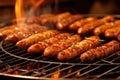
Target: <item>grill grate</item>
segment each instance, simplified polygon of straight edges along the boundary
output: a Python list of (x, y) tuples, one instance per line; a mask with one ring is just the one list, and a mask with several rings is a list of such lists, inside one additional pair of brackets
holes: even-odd
[(0, 65), (0, 75), (8, 76), (31, 79), (51, 78), (117, 78), (115, 79), (120, 78), (119, 73), (120, 75), (120, 69), (119, 71), (120, 66), (120, 62), (119, 64), (120, 58), (116, 56), (119, 52), (119, 51), (103, 59), (95, 61), (96, 62), (90, 63), (84, 63), (80, 62), (79, 58), (74, 59), (68, 62), (60, 62), (56, 60), (58, 59), (50, 59), (46, 58), (42, 55), (28, 55), (26, 51), (22, 51), (18, 49), (15, 45), (4, 41), (1, 41), (0, 47), (1, 45), (0, 56), (0, 60), (1, 58)]

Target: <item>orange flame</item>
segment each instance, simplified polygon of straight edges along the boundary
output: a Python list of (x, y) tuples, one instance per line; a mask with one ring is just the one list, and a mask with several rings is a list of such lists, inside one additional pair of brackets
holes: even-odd
[(60, 78), (60, 74), (61, 74), (59, 70), (60, 70), (60, 66), (57, 70), (59, 71), (55, 73), (50, 77), (53, 78)]
[(80, 76), (80, 71), (78, 71), (75, 76), (78, 77)]
[[(25, 18), (24, 15), (23, 2), (23, 0), (16, 0), (15, 6), (15, 10), (16, 20), (17, 20), (24, 18)], [(17, 24), (19, 24), (18, 20), (17, 22)]]

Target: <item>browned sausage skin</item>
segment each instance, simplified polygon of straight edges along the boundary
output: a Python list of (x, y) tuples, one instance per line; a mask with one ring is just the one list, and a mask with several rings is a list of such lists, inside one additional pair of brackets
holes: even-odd
[(87, 34), (91, 32), (97, 27), (107, 22), (110, 22), (114, 20), (114, 17), (112, 16), (105, 16), (107, 17), (103, 17), (102, 19), (99, 19), (90, 23), (87, 24), (82, 27), (81, 26), (78, 30), (78, 34), (83, 34), (81, 35), (86, 34)]
[(79, 20), (80, 19), (84, 17), (78, 14), (75, 15), (71, 15), (71, 16), (60, 21), (56, 24), (57, 29), (60, 30), (64, 30), (68, 28), (70, 24), (74, 22), (75, 21)]
[(18, 25), (13, 25), (11, 26), (7, 26), (3, 28), (0, 28), (0, 40), (4, 39), (4, 37), (5, 39), (7, 35), (12, 34), (14, 30), (17, 26)]
[(70, 34), (68, 33), (63, 33), (59, 34), (51, 38), (47, 39), (43, 41), (41, 41), (37, 43), (30, 46), (27, 51), (28, 51), (29, 54), (34, 54), (38, 53), (43, 52), (45, 48), (53, 44), (64, 40), (68, 38), (69, 36), (70, 38)]
[(59, 52), (67, 48), (73, 44), (74, 44), (82, 39), (81, 38), (79, 35), (74, 35), (72, 36), (66, 40), (61, 42), (56, 43), (48, 47), (44, 50), (44, 56), (49, 57), (56, 57), (58, 53)]
[(35, 34), (30, 36), (27, 38), (21, 40), (16, 43), (16, 45), (17, 47), (22, 49), (26, 49), (33, 44), (34, 44), (38, 42), (47, 38), (53, 37), (54, 36), (58, 34), (59, 32), (55, 30), (47, 30), (47, 31), (40, 33)]
[(41, 24), (43, 24), (50, 23), (55, 24), (63, 19), (68, 17), (71, 16), (71, 13), (67, 12), (63, 12), (65, 13), (61, 13), (57, 15), (56, 15), (46, 18), (45, 18), (41, 20)]
[(36, 23), (41, 24), (42, 20), (43, 20), (47, 18), (53, 17), (55, 15), (51, 14), (42, 14), (36, 17), (32, 17), (27, 19), (26, 22), (26, 23), (31, 24)]
[(82, 54), (81, 53), (80, 60), (83, 62), (89, 62), (94, 61), (94, 60), (103, 58), (110, 55), (111, 54), (116, 51), (119, 50), (120, 46), (119, 47), (119, 42), (115, 41), (117, 40), (113, 40), (103, 45), (93, 49), (91, 49), (87, 51)]
[(89, 18), (82, 19), (73, 23), (69, 26), (69, 30), (73, 31), (77, 31), (79, 27), (81, 27), (86, 24), (90, 22), (95, 21), (97, 19), (94, 17), (87, 17)]
[(80, 56), (80, 54), (81, 54), (87, 50), (88, 50), (95, 47), (99, 44), (100, 38), (97, 36), (94, 36), (90, 37), (75, 44), (60, 52), (59, 52), (57, 56), (58, 60), (69, 60), (78, 56)]
[(94, 34), (100, 36), (100, 35), (104, 35), (105, 30), (112, 28), (114, 25), (114, 23), (112, 22), (108, 23), (106, 23), (100, 26), (98, 26), (98, 27), (94, 29)]
[(117, 38), (117, 37), (120, 33), (120, 24), (119, 26), (120, 22), (120, 21), (115, 21), (114, 27), (111, 28), (106, 30), (104, 34), (106, 38)]
[[(20, 40), (29, 36), (36, 33), (42, 32), (47, 30), (47, 27), (43, 26), (40, 26), (36, 24), (29, 24), (31, 25), (27, 25), (24, 27), (25, 29), (10, 35), (9, 35), (4, 39), (9, 42), (15, 43)], [(28, 26), (29, 26), (29, 27), (28, 28)]]

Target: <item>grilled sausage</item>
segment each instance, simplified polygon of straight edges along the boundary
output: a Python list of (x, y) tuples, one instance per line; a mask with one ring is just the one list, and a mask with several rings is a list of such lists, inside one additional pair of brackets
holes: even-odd
[(74, 35), (72, 36), (66, 40), (61, 42), (56, 43), (48, 47), (44, 50), (44, 56), (49, 57), (56, 57), (59, 52), (67, 48), (73, 44), (74, 44), (82, 39), (81, 38), (79, 35)]
[(99, 36), (100, 35), (104, 35), (105, 30), (112, 28), (114, 25), (114, 23), (112, 22), (108, 23), (106, 23), (100, 26), (98, 26), (98, 27), (94, 29), (94, 34)]
[(110, 29), (108, 29), (104, 32), (106, 33), (104, 34), (106, 38), (117, 38), (117, 37), (120, 33), (120, 26), (116, 26)]
[(19, 31), (17, 25), (12, 25), (14, 26), (11, 26), (3, 28), (0, 29), (0, 40), (4, 39), (5, 38), (9, 35), (12, 34), (16, 31), (16, 32)]
[[(47, 27), (43, 26), (40, 26), (36, 24), (31, 24), (29, 25), (28, 25), (24, 27), (25, 29), (16, 33), (9, 35), (5, 38), (5, 40), (12, 43), (16, 43), (18, 41), (31, 35), (37, 33), (42, 32), (47, 30)], [(29, 26), (29, 27), (28, 28), (28, 26)]]
[(120, 34), (118, 34), (117, 38), (120, 42)]
[(41, 41), (38, 43), (34, 44), (29, 47), (27, 51), (28, 51), (29, 54), (33, 54), (43, 52), (45, 48), (53, 44), (64, 40), (68, 38), (69, 36), (70, 38), (70, 34), (68, 33), (61, 33), (63, 34), (59, 34), (51, 38), (44, 40), (46, 41)]
[(87, 51), (82, 54), (81, 53), (80, 60), (83, 62), (89, 62), (94, 61), (94, 60), (103, 58), (108, 56), (114, 52), (118, 50), (119, 50), (120, 46), (119, 47), (119, 42), (115, 41), (117, 40), (113, 40), (103, 45), (93, 49), (91, 49)]
[(73, 23), (69, 26), (69, 30), (73, 31), (77, 31), (79, 27), (81, 27), (86, 24), (90, 22), (95, 21), (97, 19), (94, 17), (89, 17), (75, 22)]
[(32, 24), (35, 23), (42, 24), (42, 20), (46, 19), (47, 18), (55, 16), (52, 14), (43, 14), (45, 15), (40, 15), (36, 17), (28, 18), (26, 21), (26, 23)]
[(60, 52), (59, 52), (57, 56), (58, 60), (69, 60), (78, 56), (81, 56), (79, 55), (86, 51), (97, 46), (99, 44), (100, 40), (101, 39), (97, 36), (93, 36), (91, 37), (90, 37), (79, 42), (75, 44)]
[(57, 29), (59, 30), (63, 30), (67, 29), (70, 24), (84, 17), (78, 14), (75, 15), (73, 15), (60, 21), (56, 24)]
[(82, 27), (81, 26), (78, 30), (78, 34), (87, 34), (91, 32), (97, 27), (107, 22), (110, 22), (114, 20), (114, 17), (112, 16), (105, 16), (107, 17), (103, 17), (103, 18), (92, 22), (87, 24)]
[(61, 13), (55, 16), (50, 17), (42, 19), (41, 21), (41, 25), (42, 24), (50, 23), (55, 24), (65, 18), (69, 17), (71, 14), (68, 12), (63, 12), (65, 13)]
[(27, 38), (21, 40), (16, 43), (16, 46), (21, 49), (26, 49), (33, 44), (34, 44), (40, 41), (54, 36), (59, 33), (58, 31), (54, 30), (50, 30), (40, 33), (35, 34), (30, 36)]

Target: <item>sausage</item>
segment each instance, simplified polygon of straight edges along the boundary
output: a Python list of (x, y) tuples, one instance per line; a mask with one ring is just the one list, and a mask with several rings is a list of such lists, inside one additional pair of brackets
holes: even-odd
[(38, 53), (43, 52), (45, 48), (53, 44), (64, 40), (68, 38), (69, 36), (70, 38), (70, 34), (68, 33), (63, 33), (59, 34), (51, 38), (47, 39), (43, 41), (41, 41), (37, 43), (30, 46), (27, 50), (28, 53), (30, 54), (34, 54)]
[(57, 59), (62, 61), (65, 60), (69, 60), (78, 56), (81, 56), (79, 55), (86, 51), (97, 46), (100, 42), (100, 38), (97, 36), (92, 36), (79, 42), (73, 45), (62, 51), (58, 53), (57, 58)]
[(61, 42), (56, 43), (48, 47), (44, 50), (44, 56), (49, 57), (56, 57), (59, 52), (67, 48), (73, 44), (74, 44), (79, 41), (81, 41), (81, 37), (78, 35), (74, 35), (72, 36), (66, 40)]
[(31, 24), (35, 23), (42, 24), (41, 22), (43, 22), (41, 21), (47, 18), (55, 16), (52, 14), (43, 14), (45, 15), (40, 15), (36, 17), (28, 18), (26, 21), (26, 23)]
[(101, 18), (103, 19), (99, 19), (90, 23), (87, 24), (82, 27), (81, 26), (78, 30), (78, 34), (86, 34), (90, 33), (97, 27), (107, 22), (110, 22), (114, 20), (114, 17), (112, 16), (107, 16), (105, 17)]
[(75, 22), (73, 23), (69, 26), (69, 30), (73, 31), (77, 31), (79, 27), (81, 27), (86, 24), (90, 22), (95, 21), (97, 19), (94, 17), (89, 17)]
[(16, 30), (16, 32), (19, 31), (17, 27), (17, 25), (12, 25), (14, 26), (11, 26), (3, 28), (0, 29), (0, 40), (4, 39), (5, 38), (9, 35), (14, 33)]
[[(31, 25), (27, 25), (24, 27), (25, 29), (16, 33), (9, 35), (5, 38), (5, 41), (12, 42), (10, 43), (15, 43), (20, 40), (29, 36), (36, 33), (42, 32), (47, 30), (47, 27), (43, 26), (40, 26), (36, 24), (29, 24)], [(29, 27), (28, 28), (28, 26), (29, 26)]]
[(100, 35), (104, 35), (105, 30), (112, 28), (114, 25), (114, 23), (112, 22), (108, 23), (106, 23), (100, 26), (98, 26), (98, 27), (94, 29), (94, 34), (100, 36)]
[(40, 33), (35, 34), (30, 36), (27, 38), (21, 40), (16, 43), (16, 46), (21, 49), (26, 49), (33, 44), (34, 44), (40, 41), (54, 36), (58, 34), (59, 32), (55, 30), (47, 30), (47, 31)]
[(117, 38), (117, 37), (120, 33), (120, 26), (118, 25), (119, 26), (114, 26), (114, 27), (106, 30), (104, 35), (105, 35), (106, 38)]
[(45, 18), (41, 20), (41, 24), (43, 24), (50, 23), (55, 24), (63, 19), (68, 17), (71, 16), (71, 13), (67, 12), (63, 12), (65, 13), (61, 13), (57, 15), (51, 17)]
[(71, 16), (60, 21), (56, 24), (57, 29), (60, 30), (64, 30), (68, 28), (70, 24), (71, 24), (76, 21), (84, 17), (78, 14), (75, 15), (71, 15)]
[(91, 62), (97, 59), (100, 59), (108, 56), (114, 52), (118, 50), (119, 50), (120, 46), (119, 47), (119, 42), (115, 41), (117, 40), (113, 40), (109, 42), (105, 44), (104, 44), (101, 46), (97, 47), (93, 49), (91, 49), (87, 51), (80, 55), (80, 60), (83, 62)]
[(117, 38), (120, 42), (120, 34), (118, 34)]

